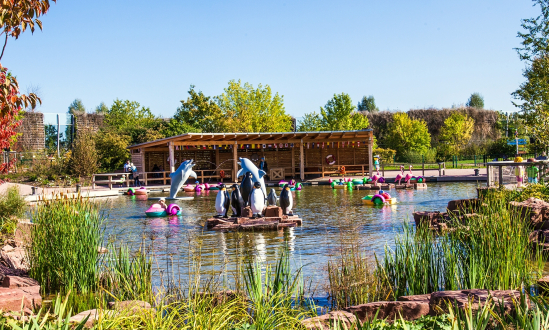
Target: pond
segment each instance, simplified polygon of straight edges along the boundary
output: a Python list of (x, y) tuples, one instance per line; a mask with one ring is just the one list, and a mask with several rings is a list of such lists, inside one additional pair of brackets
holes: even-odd
[[(253, 255), (260, 261), (274, 261), (279, 254), (279, 249), (286, 241), (290, 249), (294, 263), (303, 267), (303, 272), (317, 287), (317, 293), (322, 294), (322, 285), (326, 280), (326, 264), (337, 249), (350, 244), (358, 244), (369, 257), (382, 253), (386, 244), (391, 245), (396, 231), (405, 223), (413, 222), (412, 211), (444, 211), (450, 200), (476, 197), (477, 183), (429, 183), (427, 190), (391, 190), (390, 194), (399, 201), (396, 205), (377, 207), (363, 205), (361, 200), (369, 191), (334, 190), (327, 186), (305, 186), (302, 191), (294, 192), (294, 213), (303, 218), (303, 225), (281, 231), (263, 232), (225, 233), (205, 230), (202, 226), (205, 220), (215, 214), (216, 191), (206, 191), (198, 194), (181, 192), (179, 196), (195, 196), (194, 200), (177, 202), (182, 208), (182, 215), (178, 217), (162, 218), (146, 218), (144, 212), (153, 201), (144, 200), (141, 196), (122, 196), (107, 200), (106, 208), (108, 213), (106, 233), (110, 240), (127, 244), (136, 250), (142, 243), (154, 249), (155, 265), (158, 270), (154, 285), (160, 284), (160, 274), (175, 273), (177, 277), (187, 275), (190, 256), (201, 261), (201, 272), (211, 274), (213, 270), (225, 269), (229, 273), (234, 270), (237, 258), (243, 255)], [(166, 194), (150, 194), (151, 197), (166, 196)], [(281, 189), (275, 188), (278, 195)]]

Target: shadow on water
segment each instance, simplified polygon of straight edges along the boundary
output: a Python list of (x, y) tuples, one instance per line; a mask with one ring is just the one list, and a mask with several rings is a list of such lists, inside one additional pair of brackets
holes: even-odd
[[(167, 263), (172, 264), (170, 271), (185, 276), (189, 271), (188, 261), (200, 252), (202, 272), (222, 276), (235, 271), (236, 260), (242, 251), (262, 261), (276, 261), (279, 248), (284, 242), (288, 243), (292, 260), (299, 266), (303, 265), (303, 275), (319, 285), (326, 280), (326, 265), (335, 248), (347, 243), (357, 243), (369, 256), (383, 251), (385, 243), (391, 244), (395, 230), (404, 222), (413, 222), (412, 211), (444, 211), (449, 200), (475, 197), (477, 183), (434, 183), (424, 190), (390, 190), (390, 194), (398, 199), (397, 205), (381, 207), (371, 207), (362, 204), (361, 199), (368, 193), (364, 191), (332, 190), (329, 186), (305, 186), (302, 191), (294, 191), (294, 213), (303, 217), (303, 226), (280, 231), (262, 232), (226, 233), (205, 230), (202, 226), (205, 220), (215, 214), (215, 199), (218, 191), (204, 191), (199, 194), (181, 192), (181, 196), (195, 196), (193, 201), (177, 201), (182, 208), (182, 215), (177, 217), (147, 218), (144, 213), (152, 202), (123, 196), (111, 199), (109, 205), (106, 233), (110, 239), (121, 241), (137, 249), (144, 240), (149, 241), (154, 250), (159, 267), (165, 267)], [(152, 198), (168, 194), (151, 194)], [(159, 284), (160, 279), (156, 276), (154, 285)]]

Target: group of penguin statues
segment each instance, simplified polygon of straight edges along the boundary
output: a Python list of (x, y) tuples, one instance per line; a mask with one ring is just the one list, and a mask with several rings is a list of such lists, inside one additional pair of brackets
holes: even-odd
[(231, 186), (232, 191), (230, 195), (225, 184), (220, 184), (219, 188), (219, 192), (216, 198), (215, 207), (219, 217), (228, 218), (228, 212), (231, 208), (233, 217), (240, 217), (242, 214), (242, 209), (248, 206), (252, 209), (252, 218), (262, 218), (262, 213), (266, 206), (276, 206), (278, 199), (284, 215), (292, 215), (293, 198), (289, 185), (285, 185), (279, 197), (277, 197), (275, 190), (271, 189), (270, 194), (266, 196), (265, 184), (263, 179), (265, 172), (259, 169), (248, 158), (240, 158), (239, 164), (243, 167), (238, 173), (237, 177), (244, 175), (239, 187), (238, 183)]

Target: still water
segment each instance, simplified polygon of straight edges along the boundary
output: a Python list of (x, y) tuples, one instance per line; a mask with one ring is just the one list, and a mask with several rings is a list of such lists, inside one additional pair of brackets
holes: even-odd
[[(181, 192), (179, 196), (195, 196), (194, 200), (177, 202), (182, 208), (182, 216), (165, 218), (147, 218), (144, 212), (153, 202), (134, 196), (121, 196), (107, 201), (108, 219), (106, 226), (106, 235), (112, 241), (127, 244), (136, 250), (143, 242), (154, 250), (156, 274), (154, 284), (159, 285), (161, 274), (172, 273), (185, 277), (189, 268), (190, 255), (201, 259), (201, 272), (212, 274), (221, 269), (228, 275), (234, 270), (237, 257), (250, 254), (260, 261), (275, 261), (284, 242), (289, 245), (293, 262), (299, 266), (303, 266), (303, 274), (317, 286), (317, 293), (323, 292), (322, 285), (327, 279), (325, 268), (328, 260), (340, 248), (348, 244), (359, 244), (366, 255), (373, 257), (375, 253), (380, 254), (386, 245), (391, 246), (395, 234), (404, 223), (413, 223), (412, 211), (444, 211), (449, 200), (476, 197), (477, 183), (430, 183), (427, 190), (390, 190), (390, 194), (399, 201), (396, 205), (377, 207), (363, 205), (361, 199), (368, 191), (333, 190), (328, 186), (305, 186), (302, 191), (294, 191), (294, 213), (303, 219), (303, 226), (277, 231), (267, 232), (223, 233), (207, 230), (202, 226), (205, 220), (215, 214), (215, 199), (218, 191), (206, 191), (198, 194)], [(150, 196), (167, 196), (167, 192)], [(281, 189), (275, 188), (278, 195)]]

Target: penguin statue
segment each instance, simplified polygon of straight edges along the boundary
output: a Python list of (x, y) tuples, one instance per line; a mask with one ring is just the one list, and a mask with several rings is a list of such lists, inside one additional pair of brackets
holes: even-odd
[(265, 208), (265, 196), (261, 188), (261, 183), (259, 182), (255, 182), (254, 187), (249, 197), (249, 204), (251, 208), (253, 216), (251, 217), (255, 218), (259, 218), (262, 217), (262, 213), (264, 208)]
[(240, 217), (242, 208), (245, 207), (245, 204), (242, 196), (238, 184), (233, 184), (232, 186), (231, 203), (231, 207), (233, 212), (233, 216)]
[(217, 196), (216, 197), (215, 207), (218, 214), (218, 217), (228, 218), (227, 213), (230, 206), (230, 198), (228, 193), (224, 184), (222, 184), (218, 187), (220, 188)]
[(293, 203), (293, 197), (289, 186), (286, 184), (283, 189), (280, 195), (280, 205), (282, 209), (284, 215), (293, 215), (292, 211)]
[(271, 190), (267, 198), (267, 199), (268, 206), (276, 206), (277, 204), (277, 196), (275, 190), (276, 189), (271, 189)]
[(245, 176), (244, 176), (240, 186), (240, 189), (242, 197), (245, 202), (245, 206), (249, 206), (249, 198), (250, 194), (252, 191), (254, 186), (254, 182), (252, 178), (252, 174), (251, 172), (247, 172)]

